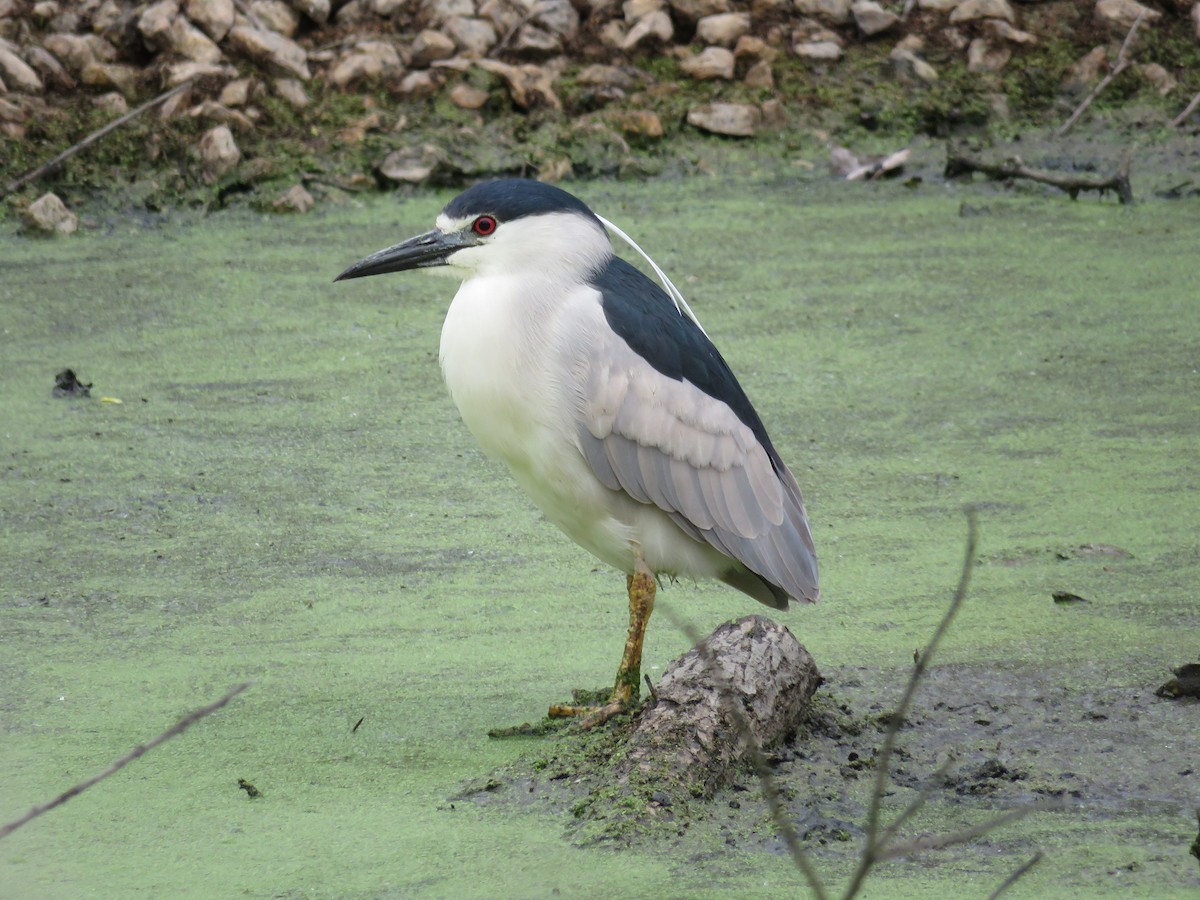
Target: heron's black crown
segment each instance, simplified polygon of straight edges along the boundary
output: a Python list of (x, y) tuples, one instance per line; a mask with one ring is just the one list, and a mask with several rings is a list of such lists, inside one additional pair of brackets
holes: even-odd
[(513, 178), (485, 182), (472, 186), (450, 201), (443, 210), (444, 214), (453, 219), (464, 219), (483, 214), (491, 215), (501, 222), (511, 221), (527, 216), (559, 212), (571, 212), (584, 215), (600, 224), (596, 216), (582, 201), (560, 188), (533, 180)]

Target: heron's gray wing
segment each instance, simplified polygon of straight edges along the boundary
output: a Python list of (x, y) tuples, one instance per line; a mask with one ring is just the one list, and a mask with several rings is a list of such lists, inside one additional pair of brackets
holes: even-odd
[[(733, 566), (724, 580), (769, 605), (785, 609), (789, 598), (810, 603), (818, 598), (817, 571), (813, 545), (799, 488), (764, 434), (762, 440), (728, 403), (683, 378), (671, 378), (652, 366), (618, 334), (604, 328), (591, 344), (580, 400), (579, 442), (587, 462), (604, 485), (665, 510), (685, 533), (741, 563), (750, 574)], [(752, 422), (761, 430), (756, 414)]]

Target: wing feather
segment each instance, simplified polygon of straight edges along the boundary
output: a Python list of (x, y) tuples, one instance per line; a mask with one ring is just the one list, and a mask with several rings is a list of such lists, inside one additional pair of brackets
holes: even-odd
[(790, 472), (730, 405), (683, 378), (671, 378), (656, 370), (615, 333), (602, 331), (590, 344), (580, 402), (579, 438), (582, 452), (599, 480), (611, 489), (624, 491), (641, 503), (651, 503), (667, 512), (683, 532), (736, 560), (724, 580), (768, 604), (785, 607), (788, 597), (805, 602), (816, 598), (816, 563), (802, 500)]

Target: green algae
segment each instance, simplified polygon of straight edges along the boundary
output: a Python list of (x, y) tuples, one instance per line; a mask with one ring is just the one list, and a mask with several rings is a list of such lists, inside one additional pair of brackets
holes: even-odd
[[(730, 850), (699, 827), (668, 846), (638, 843), (618, 853), (574, 846), (566, 810), (520, 813), (454, 799), (464, 781), (515, 763), (528, 741), (487, 741), (489, 728), (535, 717), (575, 685), (604, 682), (617, 662), (624, 628), (623, 582), (545, 524), (502, 472), (479, 454), (439, 383), (436, 337), (451, 284), (409, 276), (331, 285), (332, 276), (365, 253), (426, 228), (448, 195), (371, 202), (288, 220), (172, 214), (137, 223), (122, 219), (54, 244), (4, 235), (0, 306), (6, 377), (0, 404), (0, 509), (6, 576), (0, 592), (1, 819), (57, 794), (245, 678), (256, 685), (230, 706), (96, 788), (0, 842), (0, 893), (13, 896), (434, 895), (777, 896), (804, 890), (797, 872), (769, 848)], [(1195, 658), (1200, 408), (1200, 330), (1194, 281), (1195, 209), (1181, 204), (1112, 205), (935, 186), (906, 193), (891, 185), (815, 185), (773, 174), (765, 178), (578, 185), (577, 192), (640, 240), (681, 286), (745, 385), (805, 491), (822, 565), (823, 604), (784, 617), (826, 671), (869, 666), (875, 696), (892, 697), (949, 599), (961, 555), (964, 504), (980, 504), (982, 545), (970, 597), (936, 664), (1063, 673), (1085, 663), (1092, 681), (1147, 705), (1172, 667)], [(1195, 777), (1167, 775), (1147, 763), (1144, 780), (1178, 789), (1176, 809), (1113, 798), (1103, 815), (1039, 815), (970, 849), (888, 866), (878, 875), (890, 896), (988, 892), (1038, 846), (1049, 856), (1013, 893), (1183, 897), (1198, 879), (1185, 847), (1194, 834)], [(665, 597), (703, 630), (750, 610), (740, 596), (716, 585), (679, 583)], [(937, 830), (991, 814), (987, 801), (933, 804), (913, 828)], [(644, 667), (653, 677), (688, 641), (659, 620), (648, 633)], [(69, 365), (94, 386), (91, 400), (51, 399), (54, 372)], [(850, 868), (854, 841), (819, 850), (821, 870), (836, 879)], [(1050, 599), (1066, 589), (1091, 601), (1066, 609)], [(1120, 547), (1124, 555), (1078, 554), (1081, 545)], [(960, 217), (962, 200), (985, 205), (984, 215)], [(239, 778), (263, 792), (250, 803)]]

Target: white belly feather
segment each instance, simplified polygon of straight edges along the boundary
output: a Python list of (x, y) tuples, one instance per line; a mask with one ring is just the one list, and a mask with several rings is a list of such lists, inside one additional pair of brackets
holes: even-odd
[(684, 535), (663, 511), (605, 487), (593, 474), (581, 450), (576, 433), (580, 386), (586, 377), (589, 329), (602, 326), (603, 316), (595, 290), (581, 286), (572, 298), (537, 293), (525, 276), (517, 283), (506, 276), (487, 276), (464, 281), (448, 310), (441, 334), (440, 357), (445, 380), (463, 420), (486, 454), (503, 461), (543, 513), (569, 536), (600, 559), (629, 573), (639, 552), (655, 572), (715, 576), (729, 565), (724, 556)]

